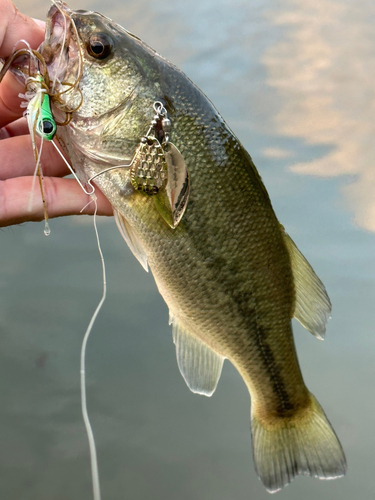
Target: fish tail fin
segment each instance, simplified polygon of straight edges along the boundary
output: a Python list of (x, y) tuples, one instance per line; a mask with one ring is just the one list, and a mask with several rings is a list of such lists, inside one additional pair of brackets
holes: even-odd
[(333, 479), (345, 475), (346, 469), (346, 459), (341, 445), (323, 410), (313, 395), (311, 395), (311, 403), (309, 407), (298, 415), (291, 417), (260, 419), (254, 411), (252, 415), (251, 424), (253, 439), (253, 454), (256, 471), (263, 484), (270, 493), (276, 492), (289, 483), (299, 474), (308, 475), (322, 479)]

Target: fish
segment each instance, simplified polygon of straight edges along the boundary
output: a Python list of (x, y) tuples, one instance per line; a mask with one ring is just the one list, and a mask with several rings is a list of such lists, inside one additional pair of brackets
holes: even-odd
[(39, 49), (54, 87), (51, 97), (53, 113), (57, 120), (57, 138), (82, 182), (100, 189), (112, 204), (117, 225), (132, 252), (146, 270), (151, 270), (159, 291), (168, 306), (179, 370), (192, 392), (210, 397), (216, 389), (225, 359), (229, 360), (239, 372), (250, 393), (251, 405), (250, 416), (255, 469), (266, 489), (273, 494), (301, 474), (326, 479), (341, 477), (346, 473), (346, 457), (337, 436), (318, 401), (305, 385), (296, 353), (291, 322), (293, 317), (319, 339), (323, 339), (332, 305), (323, 284), (276, 217), (269, 196), (251, 157), (210, 101), (185, 74), (133, 34), (99, 13), (70, 9), (64, 2), (57, 2), (48, 12), (45, 40)]

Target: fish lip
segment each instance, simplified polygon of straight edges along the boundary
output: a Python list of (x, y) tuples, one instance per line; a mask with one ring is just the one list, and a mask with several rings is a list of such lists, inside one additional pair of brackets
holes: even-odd
[[(45, 42), (41, 43), (43, 47), (46, 41), (52, 42), (53, 40), (60, 41), (63, 39), (64, 35), (65, 22), (62, 20), (65, 19), (66, 23), (66, 36), (70, 32), (71, 16), (72, 12), (67, 5), (63, 2), (58, 1), (54, 3), (51, 7), (47, 15), (46, 27)], [(60, 28), (62, 33), (56, 33)]]
[(60, 83), (71, 79), (75, 81), (74, 76), (78, 76), (77, 72), (74, 68), (76, 59), (81, 57), (79, 53), (80, 49), (78, 35), (75, 27), (73, 18), (74, 12), (63, 1), (55, 1), (51, 7), (47, 16), (45, 40), (38, 49), (43, 58), (47, 67), (50, 82), (53, 82), (52, 87), (52, 91), (59, 87)]
[[(54, 4), (49, 10), (46, 21), (45, 36), (44, 40), (37, 50), (41, 55), (48, 69), (48, 74), (50, 81), (54, 79), (56, 73), (56, 79), (60, 79), (65, 71), (63, 70), (64, 64), (64, 57), (61, 57), (61, 62), (60, 67), (57, 72), (52, 63), (58, 47), (60, 47), (60, 51), (65, 57), (65, 62), (68, 62), (66, 57), (69, 49), (73, 50), (72, 43), (71, 28), (73, 11), (63, 2), (59, 0), (53, 0)], [(12, 62), (10, 69), (11, 72), (20, 83), (24, 85), (26, 80), (31, 76), (29, 70), (29, 65), (30, 55), (22, 54)], [(64, 38), (64, 31), (65, 35), (64, 45), (68, 50), (61, 50), (62, 43)]]

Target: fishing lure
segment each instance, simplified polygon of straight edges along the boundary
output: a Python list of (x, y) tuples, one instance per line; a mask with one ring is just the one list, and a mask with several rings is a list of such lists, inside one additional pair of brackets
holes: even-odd
[(53, 115), (51, 111), (50, 102), (50, 98), (48, 94), (44, 94), (39, 115), (38, 117), (36, 130), (39, 135), (48, 141), (52, 141), (55, 135), (57, 127)]
[(153, 197), (155, 205), (161, 216), (172, 229), (176, 228), (180, 221), (186, 208), (189, 196), (190, 186), (189, 173), (183, 157), (175, 145), (170, 142), (169, 135), (171, 128), (171, 122), (167, 115), (167, 111), (161, 102), (157, 101), (152, 105), (156, 113), (145, 136), (141, 138), (141, 142), (132, 162), (130, 170), (131, 183), (134, 189)]
[[(43, 185), (43, 174), (41, 164), (41, 159), (44, 140), (53, 142), (57, 129), (57, 125), (63, 126), (69, 123), (73, 114), (82, 105), (82, 94), (78, 87), (82, 71), (81, 58), (78, 77), (74, 83), (59, 82), (65, 89), (59, 92), (55, 92), (56, 76), (51, 84), (45, 61), (40, 53), (32, 49), (27, 41), (21, 39), (15, 46), (12, 53), (5, 62), (0, 72), (0, 82), (12, 65), (16, 65), (25, 75), (25, 92), (18, 95), (23, 101), (20, 106), (25, 109), (24, 117), (26, 117), (36, 164), (32, 183), (28, 209), (32, 210), (35, 182), (36, 176), (38, 176), (43, 205), (45, 223), (44, 234), (49, 236), (50, 232), (48, 221), (49, 219)], [(78, 105), (73, 109), (67, 108), (61, 95), (76, 90), (81, 96)], [(55, 120), (51, 107), (52, 101), (60, 111), (67, 115), (62, 123)], [(25, 44), (26, 48), (15, 50), (19, 43)], [(41, 138), (39, 150), (36, 141), (36, 134)]]
[(35, 138), (35, 132), (43, 139), (50, 141), (52, 141), (55, 135), (57, 127), (51, 109), (50, 100), (44, 79), (40, 73), (37, 76), (29, 78), (26, 83), (27, 92), (18, 96), (26, 98), (29, 101), (25, 103), (27, 107), (25, 114), (26, 117), (34, 151), (36, 151)]
[[(50, 233), (48, 221), (49, 220), (46, 200), (44, 195), (43, 176), (41, 165), (41, 158), (44, 140), (52, 141), (55, 135), (57, 127), (50, 106), (50, 98), (48, 94), (48, 87), (42, 75), (39, 73), (33, 77), (29, 77), (26, 81), (26, 90), (25, 94), (20, 94), (20, 98), (25, 98), (26, 102), (22, 103), (23, 107), (27, 106), (24, 114), (27, 120), (33, 150), (36, 163), (29, 205), (29, 210), (31, 210), (33, 199), (35, 177), (38, 176), (43, 205), (45, 224), (44, 233), (47, 237)], [(41, 137), (41, 142), (39, 151), (36, 144), (35, 133)]]

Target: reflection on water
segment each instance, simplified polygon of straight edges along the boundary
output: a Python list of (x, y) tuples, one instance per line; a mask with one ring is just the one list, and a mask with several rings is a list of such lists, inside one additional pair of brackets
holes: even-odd
[[(279, 217), (326, 284), (333, 304), (333, 317), (328, 326), (326, 342), (319, 342), (295, 324), (297, 348), (306, 383), (321, 402), (339, 435), (348, 456), (349, 472), (344, 480), (324, 482), (302, 477), (276, 496), (281, 500), (347, 500), (372, 498), (374, 493), (375, 377), (375, 294), (374, 235), (355, 229), (349, 220), (353, 213), (359, 226), (375, 230), (373, 161), (374, 53), (374, 2), (303, 0), (246, 0), (134, 1), (74, 0), (72, 8), (96, 10), (115, 19), (183, 69), (209, 96), (256, 160)], [(227, 362), (216, 393), (210, 400), (190, 393), (178, 372), (166, 308), (152, 280), (128, 251), (112, 220), (101, 220), (98, 224), (108, 271), (108, 297), (89, 342), (87, 356), (88, 404), (97, 441), (103, 500), (165, 500), (227, 500), (270, 499), (253, 471), (249, 425), (249, 400), (247, 390), (235, 370)], [(31, 224), (1, 231), (0, 299), (0, 498), (36, 500), (92, 499), (87, 441), (80, 412), (79, 379), (79, 353), (82, 336), (101, 293), (101, 271), (93, 230), (88, 218), (51, 220), (51, 237), (43, 237), (43, 225)], [(32, 16), (44, 18), (49, 2), (17, 1), (18, 8)], [(334, 202), (343, 195), (341, 206)]]
[(375, 134), (375, 91), (374, 87), (375, 73), (375, 34), (373, 29), (375, 18), (375, 5), (371, 2), (337, 1), (289, 0), (270, 10), (269, 19), (272, 25), (282, 29), (280, 40), (268, 49), (262, 59), (268, 70), (267, 83), (279, 91), (281, 105), (274, 119), (277, 132), (285, 136), (303, 138), (306, 144), (320, 147), (320, 153), (311, 159), (292, 162), (291, 170), (296, 173), (326, 177), (351, 176), (349, 183), (342, 190), (346, 205), (354, 214), (356, 223), (367, 230), (375, 231), (375, 178), (373, 138)]

